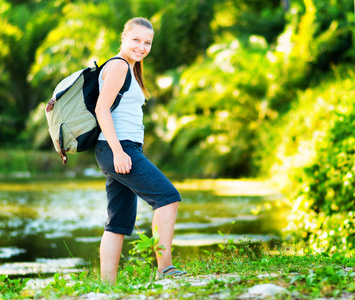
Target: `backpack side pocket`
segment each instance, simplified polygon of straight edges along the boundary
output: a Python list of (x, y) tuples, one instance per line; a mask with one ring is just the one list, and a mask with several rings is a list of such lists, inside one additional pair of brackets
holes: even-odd
[(77, 151), (77, 147), (78, 143), (75, 137), (65, 123), (62, 123), (49, 128), (49, 132), (56, 150), (59, 154), (61, 151), (61, 145), (65, 151), (66, 152), (71, 154), (75, 154)]

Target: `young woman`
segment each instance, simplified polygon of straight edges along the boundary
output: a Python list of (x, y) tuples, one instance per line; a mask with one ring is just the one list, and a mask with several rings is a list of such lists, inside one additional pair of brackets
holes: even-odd
[[(154, 35), (153, 27), (149, 21), (143, 18), (135, 18), (128, 21), (125, 26), (121, 38), (122, 42), (120, 52), (116, 55), (125, 60), (117, 59), (109, 61), (99, 75), (100, 94), (95, 111), (102, 131), (99, 137), (95, 152), (97, 161), (107, 180), (106, 184), (108, 217), (100, 247), (101, 279), (115, 285), (117, 271), (124, 239), (124, 235), (131, 235), (135, 224), (137, 204), (137, 195), (153, 207), (154, 213), (152, 224), (152, 230), (157, 226), (160, 242), (165, 248), (161, 256), (157, 255), (158, 270), (157, 279), (161, 278), (167, 275), (181, 275), (185, 273), (172, 266), (171, 247), (178, 204), (181, 199), (178, 192), (171, 183), (142, 153), (142, 148), (144, 133), (142, 105), (149, 94), (144, 84), (142, 72), (143, 68), (143, 59), (150, 53)], [(133, 74), (129, 90), (125, 92), (117, 108), (111, 114), (110, 109), (117, 95), (124, 83), (128, 70)]]

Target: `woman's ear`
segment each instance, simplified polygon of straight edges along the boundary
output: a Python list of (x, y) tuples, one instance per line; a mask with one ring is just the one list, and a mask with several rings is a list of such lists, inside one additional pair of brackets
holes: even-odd
[(121, 42), (123, 42), (125, 37), (124, 33), (122, 33), (121, 36)]

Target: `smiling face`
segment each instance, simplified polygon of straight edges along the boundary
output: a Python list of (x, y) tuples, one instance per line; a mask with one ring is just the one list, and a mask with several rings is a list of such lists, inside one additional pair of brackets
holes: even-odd
[(140, 61), (148, 55), (151, 49), (154, 33), (151, 29), (144, 26), (139, 25), (135, 25), (130, 28), (130, 30), (126, 31), (122, 34), (122, 41), (121, 52), (123, 57), (131, 64), (133, 64)]

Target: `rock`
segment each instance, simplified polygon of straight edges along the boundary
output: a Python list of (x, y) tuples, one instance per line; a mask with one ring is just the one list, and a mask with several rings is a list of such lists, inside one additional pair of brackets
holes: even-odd
[[(79, 299), (83, 299), (96, 300), (102, 300), (113, 299), (114, 295), (109, 295), (102, 293), (96, 293), (93, 292), (86, 294), (79, 297)], [(115, 299), (117, 299), (116, 296)]]
[(80, 258), (73, 258), (51, 259), (46, 259), (36, 259), (36, 262), (24, 262), (10, 263), (6, 263), (0, 266), (0, 274), (7, 275), (22, 275), (39, 274), (69, 273), (77, 273), (82, 272), (82, 269), (76, 268), (78, 266), (86, 265), (85, 264), (84, 260)]
[(354, 295), (351, 293), (343, 292), (340, 296), (328, 298), (322, 298), (324, 297), (318, 298), (315, 299), (317, 300), (337, 300), (335, 299), (342, 300), (352, 300), (354, 299)]
[(257, 278), (261, 279), (268, 278), (274, 278), (280, 276), (280, 275), (273, 273), (269, 274), (261, 274), (257, 275)]
[(288, 293), (287, 289), (271, 283), (267, 283), (269, 284), (260, 284), (252, 287), (248, 289), (248, 292), (241, 295), (236, 299), (257, 299), (272, 298), (279, 297)]
[(27, 282), (25, 287), (24, 290), (30, 290), (37, 291), (41, 291), (42, 289), (50, 284), (50, 282), (53, 282), (53, 278), (47, 278), (45, 279), (31, 279)]

